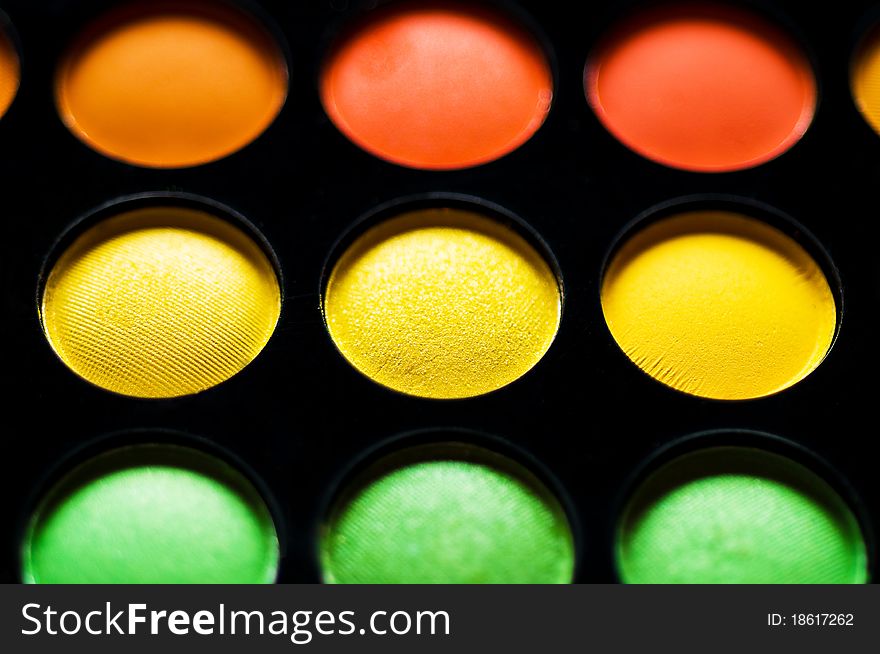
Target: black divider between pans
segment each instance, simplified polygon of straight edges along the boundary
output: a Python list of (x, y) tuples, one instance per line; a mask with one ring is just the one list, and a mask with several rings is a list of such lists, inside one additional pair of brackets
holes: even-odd
[[(558, 68), (554, 101), (546, 123), (523, 147), (498, 161), (462, 171), (432, 172), (396, 167), (359, 150), (335, 129), (319, 105), (316, 76), (330, 35), (363, 9), (362, 2), (265, 0), (252, 3), (287, 44), (291, 84), (287, 102), (276, 122), (255, 142), (223, 160), (187, 170), (149, 170), (117, 162), (90, 150), (63, 126), (53, 105), (54, 72), (65, 49), (87, 23), (113, 3), (103, 0), (0, 0), (14, 27), (22, 53), (22, 88), (0, 125), (0, 182), (3, 192), (0, 268), (6, 353), (1, 377), (4, 418), (4, 502), (0, 503), (0, 581), (18, 581), (18, 537), (33, 491), (58, 464), (88, 442), (113, 433), (161, 429), (204, 438), (244, 462), (276, 501), (286, 540), (279, 582), (318, 582), (314, 536), (336, 479), (366, 452), (401, 433), (452, 428), (495, 435), (541, 463), (580, 524), (577, 582), (614, 582), (613, 538), (619, 498), (632, 474), (659, 448), (693, 433), (731, 429), (771, 433), (806, 447), (848, 481), (870, 524), (880, 523), (875, 371), (880, 370), (880, 263), (876, 254), (880, 235), (875, 198), (880, 180), (880, 138), (858, 114), (848, 87), (850, 59), (869, 20), (871, 1), (840, 3), (833, 10), (792, 0), (743, 3), (774, 17), (804, 44), (816, 67), (820, 96), (816, 118), (803, 140), (779, 158), (756, 168), (732, 173), (703, 174), (674, 170), (638, 157), (606, 132), (589, 108), (583, 93), (583, 67), (590, 50), (616, 19), (644, 2), (611, 2), (576, 13), (569, 2), (524, 0), (518, 3), (546, 36)], [(199, 395), (167, 400), (132, 399), (106, 392), (78, 378), (56, 358), (41, 330), (36, 299), (40, 271), (56, 240), (80, 216), (119, 197), (159, 190), (199, 195), (223, 204), (252, 222), (276, 253), (286, 283), (281, 322), (262, 354), (237, 376)], [(335, 243), (362, 216), (395, 199), (439, 192), (474, 196), (513, 213), (538, 232), (556, 258), (565, 283), (566, 305), (558, 336), (543, 360), (521, 379), (489, 395), (461, 400), (424, 400), (389, 391), (363, 377), (338, 354), (322, 321), (320, 292), (323, 267)], [(672, 198), (709, 194), (731, 195), (764, 203), (792, 217), (814, 235), (840, 271), (847, 316), (828, 358), (809, 377), (775, 396), (742, 402), (705, 401), (665, 387), (633, 367), (607, 331), (599, 302), (601, 266), (619, 232), (639, 214)]]

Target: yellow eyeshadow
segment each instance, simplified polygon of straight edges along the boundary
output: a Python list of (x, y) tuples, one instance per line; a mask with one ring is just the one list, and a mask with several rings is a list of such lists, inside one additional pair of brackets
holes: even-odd
[(601, 292), (602, 308), (611, 334), (630, 359), (649, 375), (671, 387), (701, 397), (730, 400), (755, 398), (778, 392), (803, 379), (819, 365), (829, 349), (836, 327), (836, 305), (831, 289), (820, 267), (798, 243), (773, 227), (736, 213), (707, 211), (682, 214), (656, 222), (634, 235), (615, 255), (604, 276)]
[(553, 340), (560, 321), (561, 301), (558, 280), (542, 256), (522, 237), (494, 220), (463, 210), (431, 209), (404, 214), (370, 229), (353, 243), (335, 265), (326, 287), (324, 311), (329, 331), (339, 350), (354, 367), (372, 380), (403, 393), (428, 398), (461, 398), (479, 395), (503, 387), (526, 373), (541, 359)]
[(876, 29), (859, 49), (853, 62), (851, 74), (851, 83), (853, 95), (858, 106), (863, 115), (876, 132), (880, 132), (880, 33)]
[(274, 267), (257, 244), (239, 229), (207, 213), (186, 208), (162, 207), (129, 211), (101, 222), (78, 237), (56, 262), (45, 284), (41, 311), (45, 333), (56, 354), (78, 375), (104, 389), (131, 396), (153, 399), (180, 396), (203, 391), (235, 375), (257, 356), (271, 336), (280, 314), (280, 291)]

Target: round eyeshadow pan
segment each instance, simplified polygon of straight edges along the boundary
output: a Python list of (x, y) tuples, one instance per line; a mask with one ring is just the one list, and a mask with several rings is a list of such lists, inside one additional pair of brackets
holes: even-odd
[(752, 167), (775, 158), (793, 146), (807, 131), (816, 108), (816, 84), (811, 65), (795, 43), (779, 29), (758, 16), (725, 5), (691, 3), (662, 6), (633, 15), (614, 30), (592, 54), (585, 70), (585, 87), (588, 100), (602, 123), (615, 137), (637, 153), (667, 166), (701, 172), (725, 172)]
[(380, 223), (356, 239), (336, 262), (325, 289), (324, 311), (329, 332), (338, 349), (352, 365), (369, 378), (392, 389), (414, 396), (436, 398), (462, 398), (483, 394), (505, 386), (530, 370), (542, 357), (554, 339), (560, 321), (561, 301), (558, 280), (542, 256), (518, 234), (492, 219), (459, 209), (429, 209), (406, 213)]
[(737, 447), (719, 447), (702, 450), (677, 458), (654, 472), (637, 488), (619, 525), (617, 554), (620, 579), (627, 583), (784, 583), (843, 584), (864, 583), (867, 579), (866, 545), (855, 516), (836, 491), (812, 471), (787, 458), (757, 449)]
[(824, 273), (811, 256), (795, 241), (774, 227), (740, 214), (724, 211), (693, 211), (658, 220), (629, 237), (611, 259), (601, 285), (601, 305), (610, 332), (626, 355), (647, 374), (671, 387), (701, 397), (729, 400), (749, 399), (769, 395), (789, 387), (810, 374), (820, 364), (831, 346), (837, 323), (836, 303)]
[(2, 28), (2, 21), (0, 21), (0, 119), (6, 113), (14, 99), (19, 88), (21, 72), (19, 55), (14, 44)]
[(326, 583), (571, 583), (574, 565), (573, 539), (568, 521), (559, 503), (535, 477), (515, 462), (485, 450), (463, 446), (415, 448), (381, 460), (353, 483), (340, 498), (322, 530), (321, 555)]
[(288, 78), (287, 66), (281, 51), (268, 32), (248, 16), (224, 4), (193, 0), (185, 2), (142, 2), (111, 12), (80, 37), (63, 61), (56, 80), (56, 101), (61, 117), (73, 134), (102, 154), (135, 165), (158, 168), (175, 168), (199, 165), (225, 157), (252, 142), (274, 121), (287, 96)]
[(339, 37), (327, 57), (320, 78), (320, 93), (326, 112), (337, 127), (357, 145), (380, 158), (409, 167), (425, 169), (458, 169), (489, 162), (517, 149), (543, 124), (551, 103), (554, 83), (548, 60), (535, 38), (505, 15), (489, 8), (454, 2), (403, 3), (371, 13)]
[(28, 583), (98, 584), (103, 583), (273, 583), (277, 574), (279, 547), (274, 525), (266, 505), (251, 483), (226, 463), (190, 448), (159, 445), (139, 445), (111, 451), (85, 462), (61, 479), (49, 492), (30, 521), (23, 547), (23, 580)]
[(856, 103), (863, 116), (875, 131), (880, 133), (880, 28), (876, 27), (869, 32), (856, 52), (851, 69), (851, 90)]
[(46, 336), (61, 360), (81, 377), (107, 390), (136, 397), (157, 398), (181, 396), (205, 390), (235, 375), (260, 353), (273, 332), (280, 313), (280, 290), (274, 267), (259, 246), (239, 228), (202, 211), (172, 206), (137, 209), (103, 220), (81, 234), (54, 263), (43, 290), (41, 315)]

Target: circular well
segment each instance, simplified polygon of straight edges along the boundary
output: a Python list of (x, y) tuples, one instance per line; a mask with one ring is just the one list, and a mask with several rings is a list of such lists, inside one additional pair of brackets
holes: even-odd
[(633, 15), (616, 28), (591, 55), (585, 71), (586, 96), (600, 120), (613, 135), (631, 149), (648, 158), (671, 167), (700, 172), (719, 172), (739, 170), (764, 163), (787, 151), (804, 135), (812, 120), (816, 105), (816, 82), (810, 63), (793, 39), (761, 17), (726, 5), (710, 3), (685, 3), (660, 6)]
[(253, 239), (235, 226), (204, 211), (171, 204), (122, 211), (87, 228), (63, 252), (52, 267), (43, 289), (41, 317), (47, 339), (62, 361), (81, 377), (107, 390), (136, 397), (161, 398), (185, 395), (205, 390), (235, 375), (256, 357), (271, 337), (280, 314), (280, 289), (274, 266)]
[(790, 387), (811, 373), (821, 362), (831, 346), (838, 321), (834, 296), (822, 269), (803, 247), (773, 226), (734, 211), (694, 210), (658, 219), (627, 237), (608, 263), (601, 285), (601, 305), (610, 332), (625, 354), (646, 373), (668, 386), (696, 396), (727, 400), (740, 400), (766, 396)]
[(330, 335), (343, 356), (364, 375), (385, 386), (407, 394), (430, 398), (463, 398), (483, 394), (505, 386), (530, 370), (549, 348), (557, 332), (561, 311), (561, 296), (557, 278), (545, 260), (523, 237), (495, 220), (465, 209), (433, 208), (401, 213), (367, 230), (350, 245), (333, 266), (324, 295), (325, 318)]
[(248, 480), (225, 462), (191, 448), (166, 445), (140, 445), (113, 450), (79, 465), (54, 485), (40, 504), (30, 522), (23, 546), (23, 580), (28, 583), (273, 583), (276, 577), (279, 558), (279, 547), (274, 524), (266, 504)]
[(653, 471), (636, 489), (621, 520), (618, 532), (617, 557), (621, 581), (628, 583), (862, 583), (867, 581), (867, 558), (865, 541), (855, 516), (837, 492), (815, 473), (786, 457), (758, 449), (743, 447), (712, 447), (681, 456)]
[(357, 145), (380, 158), (409, 167), (425, 169), (458, 169), (492, 161), (520, 147), (543, 123), (550, 107), (553, 90), (552, 72), (544, 51), (533, 36), (500, 11), (471, 3), (441, 2), (404, 2), (372, 12), (340, 35), (328, 54), (320, 75), (320, 93), (326, 112), (337, 127)]
[(335, 583), (571, 583), (574, 566), (573, 536), (563, 509), (542, 483), (519, 464), (484, 449), (458, 443), (409, 448), (381, 459), (352, 481), (337, 500), (322, 531), (320, 549), (325, 581)]
[(274, 120), (286, 99), (288, 83), (287, 66), (281, 51), (269, 32), (250, 17), (225, 3), (192, 0), (184, 2), (141, 2), (122, 7), (103, 17), (78, 39), (63, 61), (56, 79), (56, 101), (62, 120), (77, 137), (104, 155), (136, 165), (159, 168), (174, 168), (192, 166), (213, 161), (235, 152), (257, 138)]

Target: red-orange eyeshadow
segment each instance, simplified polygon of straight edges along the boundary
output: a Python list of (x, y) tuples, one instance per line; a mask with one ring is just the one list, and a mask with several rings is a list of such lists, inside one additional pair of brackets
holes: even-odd
[(320, 89), (323, 106), (334, 123), (350, 140), (378, 157), (405, 166), (426, 169), (458, 169), (485, 163), (511, 152), (529, 139), (544, 121), (551, 102), (553, 86), (551, 70), (545, 54), (533, 36), (510, 19), (489, 9), (454, 3), (409, 3), (373, 12), (341, 36), (329, 54), (321, 74)]
[(758, 16), (725, 6), (710, 4), (688, 4), (663, 7), (632, 16), (603, 41), (591, 57), (585, 72), (585, 88), (589, 102), (607, 129), (629, 148), (650, 159), (675, 168), (707, 172), (731, 171), (752, 167), (775, 158), (795, 144), (808, 129), (816, 107), (816, 81), (807, 58), (786, 34)]

